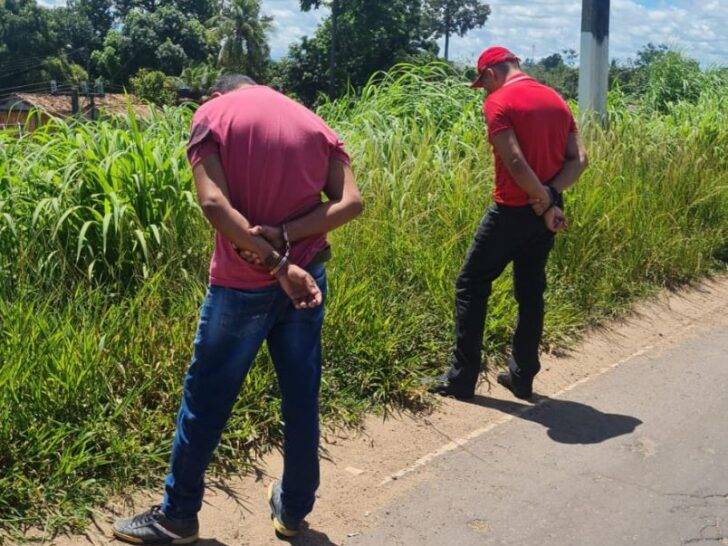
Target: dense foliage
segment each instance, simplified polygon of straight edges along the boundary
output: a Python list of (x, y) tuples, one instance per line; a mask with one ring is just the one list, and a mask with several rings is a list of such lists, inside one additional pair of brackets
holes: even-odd
[[(427, 64), (440, 54), (437, 39), (445, 38), (444, 54), (447, 59), (450, 38), (486, 24), (492, 8), (482, 0), (300, 0), (301, 10), (325, 7), (330, 9), (312, 35), (293, 42), (286, 56), (273, 62), (268, 41), (277, 26), (273, 18), (261, 11), (261, 0), (71, 0), (65, 6), (48, 8), (33, 0), (6, 0), (0, 4), (0, 101), (15, 92), (48, 92), (53, 78), (64, 92), (81, 82), (101, 80), (109, 91), (135, 91), (148, 100), (160, 105), (203, 96), (214, 76), (224, 72), (240, 72), (279, 89), (309, 105), (347, 94), (352, 90), (360, 91), (374, 72), (388, 69), (400, 62)], [(699, 65), (662, 45), (648, 44), (631, 59), (611, 65), (610, 82), (632, 95), (650, 94), (654, 103), (666, 104), (690, 95), (694, 101), (702, 87)], [(578, 54), (570, 49), (538, 59), (524, 59), (525, 70), (552, 86), (568, 99), (576, 98), (578, 79)], [(148, 84), (154, 80), (160, 88), (155, 91)]]
[[(143, 484), (159, 487), (170, 447), (174, 416), (205, 282), (211, 235), (194, 200), (183, 148), (191, 110), (170, 107), (143, 121), (125, 117), (97, 122), (53, 122), (21, 138), (0, 133), (0, 509), (5, 530), (32, 522), (48, 528), (84, 525), (89, 507), (117, 489)], [(346, 139), (366, 203), (366, 215), (332, 236), (335, 257), (330, 266), (331, 297), (327, 313), (322, 410), (327, 422), (349, 422), (368, 409), (422, 402), (421, 377), (444, 367), (451, 342), (453, 283), (472, 234), (488, 202), (493, 168), (482, 125), (481, 98), (444, 64), (423, 67), (403, 66), (377, 77), (358, 94), (322, 104), (319, 111)], [(659, 287), (689, 281), (717, 269), (728, 253), (728, 85), (716, 75), (705, 75), (698, 97), (665, 103), (663, 113), (617, 90), (610, 95), (610, 129), (583, 128), (592, 166), (566, 200), (572, 228), (558, 240), (550, 267), (546, 346), (566, 344), (586, 324), (620, 312), (634, 299)], [(281, 439), (277, 388), (267, 356), (263, 353), (246, 383), (216, 459), (215, 470), (234, 469)], [(496, 283), (487, 324), (487, 359), (498, 360), (506, 346), (515, 313), (508, 274)]]

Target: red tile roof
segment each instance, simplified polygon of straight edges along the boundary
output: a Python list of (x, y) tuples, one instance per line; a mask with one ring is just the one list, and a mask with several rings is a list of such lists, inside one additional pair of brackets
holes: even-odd
[[(1, 110), (27, 110), (33, 108), (37, 108), (54, 117), (66, 117), (71, 115), (71, 98), (67, 96), (44, 94), (16, 93), (6, 99), (0, 107)], [(99, 111), (114, 114), (127, 114), (129, 105), (138, 116), (144, 117), (149, 114), (149, 107), (132, 95), (108, 93), (94, 98), (96, 109)], [(90, 109), (89, 99), (84, 96), (79, 96), (79, 112), (86, 112)]]

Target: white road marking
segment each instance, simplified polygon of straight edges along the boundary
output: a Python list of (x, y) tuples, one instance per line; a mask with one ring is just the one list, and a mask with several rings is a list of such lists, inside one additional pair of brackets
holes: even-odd
[[(382, 486), (401, 478), (436, 459), (469, 443), (473, 440), (489, 432), (499, 426), (549, 401), (549, 398), (544, 398), (511, 414), (505, 415), (499, 419), (485, 426), (471, 432), (464, 437), (449, 442), (437, 449), (419, 458), (412, 464), (386, 477), (379, 485)], [(606, 367), (591, 375), (584, 377), (565, 387), (552, 395), (553, 398), (558, 397), (585, 383), (645, 354), (654, 348), (654, 345), (647, 345), (628, 356)]]
[[(510, 421), (526, 412), (547, 402), (550, 398), (545, 398), (512, 414), (505, 415), (499, 419), (481, 428), (475, 430), (463, 437), (449, 442), (437, 449), (419, 458), (412, 464), (388, 476), (379, 483), (381, 487), (405, 476), (426, 465), (445, 454), (453, 451), (469, 443), (473, 440), (489, 432), (499, 426)], [(563, 388), (549, 397), (556, 398), (587, 382), (647, 353), (657, 346), (650, 344), (590, 375), (586, 376)], [(720, 302), (699, 317), (694, 317), (682, 328), (675, 332), (675, 338), (692, 329), (707, 317), (725, 309), (725, 302)]]

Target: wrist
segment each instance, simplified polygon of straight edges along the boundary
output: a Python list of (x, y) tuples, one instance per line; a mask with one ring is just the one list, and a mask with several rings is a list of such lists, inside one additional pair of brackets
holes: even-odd
[(287, 257), (283, 257), (283, 262), (280, 266), (276, 271), (271, 273), (276, 279), (280, 279), (288, 275), (289, 267), (290, 267), (290, 263)]
[(534, 199), (538, 200), (544, 203), (550, 202), (551, 198), (551, 194), (546, 185), (540, 185), (537, 195), (534, 196)]
[(295, 221), (288, 222), (284, 224), (285, 228), (285, 234), (287, 238), (290, 245), (292, 245), (297, 241), (302, 238), (298, 234), (298, 230)]
[(275, 241), (278, 248), (284, 248), (285, 246), (285, 242), (283, 226), (278, 226), (274, 228), (276, 230), (275, 237)]
[(262, 258), (263, 264), (266, 269), (270, 271), (277, 267), (282, 260), (282, 256), (279, 252), (274, 249), (272, 249), (267, 255)]
[(563, 208), (563, 196), (555, 187), (551, 185), (546, 185), (549, 192), (553, 205), (558, 207)]
[(274, 277), (278, 278), (286, 272), (289, 261), (288, 254), (282, 256), (278, 262), (273, 268), (269, 270), (269, 274)]

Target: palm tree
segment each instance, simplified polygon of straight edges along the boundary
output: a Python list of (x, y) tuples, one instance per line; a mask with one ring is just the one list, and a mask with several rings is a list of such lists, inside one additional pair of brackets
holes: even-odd
[(258, 78), (264, 75), (270, 52), (266, 34), (272, 27), (272, 17), (261, 15), (260, 0), (224, 0), (220, 14), (215, 18), (221, 37), (218, 64), (224, 71), (234, 71)]

